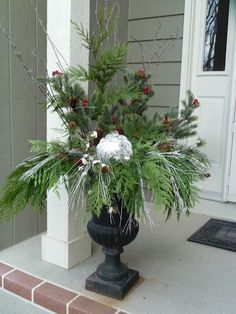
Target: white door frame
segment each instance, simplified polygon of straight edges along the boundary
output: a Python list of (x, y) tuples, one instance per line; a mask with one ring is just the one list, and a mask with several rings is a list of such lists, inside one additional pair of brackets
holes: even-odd
[[(191, 77), (191, 68), (192, 44), (192, 40), (194, 32), (195, 9), (195, 0), (185, 0), (184, 21), (183, 35), (182, 58), (181, 70), (180, 91), (180, 101), (186, 98), (186, 91), (189, 89)], [(224, 174), (223, 193), (222, 202), (228, 202), (229, 178), (232, 159), (231, 156), (232, 152), (233, 124), (233, 117), (236, 104), (236, 61), (232, 71), (232, 77), (230, 89), (230, 107), (228, 115), (228, 121), (226, 150), (225, 169)], [(233, 18), (234, 22), (234, 30), (235, 28), (234, 36), (228, 37), (228, 41), (234, 40), (234, 55), (236, 55), (236, 40), (235, 36), (236, 28), (236, 0), (231, 0), (230, 6), (229, 21)], [(198, 1), (204, 1), (202, 0), (196, 0)]]

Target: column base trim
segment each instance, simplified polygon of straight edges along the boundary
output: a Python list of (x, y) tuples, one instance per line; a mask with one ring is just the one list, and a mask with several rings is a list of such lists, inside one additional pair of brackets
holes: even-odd
[(66, 269), (69, 269), (87, 259), (91, 256), (91, 237), (86, 233), (80, 237), (69, 242), (66, 242), (62, 240), (54, 238), (46, 234), (42, 236), (42, 259), (47, 262), (51, 263)]

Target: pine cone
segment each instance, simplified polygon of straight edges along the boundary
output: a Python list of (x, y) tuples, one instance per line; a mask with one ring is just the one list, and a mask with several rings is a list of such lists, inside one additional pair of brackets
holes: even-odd
[(121, 135), (124, 135), (124, 131), (122, 126), (118, 126), (118, 128), (117, 126), (115, 130)]
[(109, 167), (105, 165), (105, 166), (102, 167), (101, 170), (102, 173), (107, 174), (109, 171)]
[(139, 77), (140, 78), (144, 80), (146, 78), (146, 74), (144, 69), (140, 69), (140, 71), (139, 69), (137, 73)]
[(74, 129), (78, 126), (77, 125), (75, 121), (70, 121), (69, 123), (69, 127), (70, 129)]
[(97, 146), (98, 145), (100, 141), (103, 136), (104, 131), (102, 130), (104, 129), (98, 128), (96, 129), (97, 135), (97, 136), (94, 140), (94, 145)]
[(159, 150), (162, 152), (168, 152), (170, 149), (170, 145), (168, 144), (162, 144), (159, 146)]
[(83, 162), (81, 158), (76, 158), (75, 161), (76, 166), (80, 167), (81, 166), (83, 165)]
[(164, 119), (163, 123), (167, 125), (171, 125), (172, 124), (172, 120), (171, 117), (167, 116), (165, 116)]
[(113, 115), (112, 116), (112, 123), (115, 124), (117, 122), (118, 118), (119, 117), (115, 114)]
[(78, 98), (76, 97), (70, 97), (67, 102), (68, 102), (68, 103), (72, 109), (75, 109), (78, 102)]

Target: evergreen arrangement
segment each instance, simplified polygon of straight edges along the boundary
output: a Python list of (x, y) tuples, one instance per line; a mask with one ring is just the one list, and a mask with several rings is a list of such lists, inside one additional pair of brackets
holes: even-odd
[[(86, 199), (86, 212), (99, 216), (102, 209), (107, 208), (108, 214), (116, 210), (117, 197), (131, 216), (140, 219), (147, 217), (145, 189), (150, 190), (157, 210), (164, 209), (167, 220), (173, 211), (179, 216), (182, 212), (188, 214), (189, 210), (193, 207), (198, 196), (197, 182), (207, 177), (209, 163), (207, 158), (199, 149), (205, 143), (201, 139), (197, 140), (196, 145), (185, 145), (183, 139), (196, 135), (197, 123), (197, 118), (194, 113), (200, 105), (189, 90), (187, 94), (187, 100), (182, 102), (181, 112), (171, 110), (163, 115), (156, 114), (151, 118), (146, 115), (149, 100), (154, 94), (151, 83), (151, 76), (142, 69), (132, 72), (126, 70), (125, 58), (128, 45), (117, 43), (109, 45), (110, 38), (113, 34), (115, 25), (108, 8), (104, 10), (100, 7), (98, 11), (98, 32), (91, 35), (82, 25), (74, 25), (86, 48), (90, 50), (94, 61), (87, 70), (80, 66), (67, 69), (63, 71), (55, 70), (46, 82), (48, 87), (47, 92), (48, 108), (59, 115), (61, 122), (61, 127), (65, 140), (46, 142), (37, 140), (31, 141), (32, 147), (30, 157), (20, 163), (8, 178), (6, 184), (1, 193), (0, 202), (0, 222), (10, 219), (22, 210), (29, 204), (37, 210), (42, 210), (45, 206), (48, 190), (59, 191), (59, 187), (63, 182), (70, 196), (70, 206), (77, 206), (79, 198)], [(123, 135), (132, 144), (132, 155), (128, 158), (111, 158), (105, 162), (97, 155), (97, 147), (101, 140), (109, 134)], [(80, 84), (81, 80), (93, 82), (93, 90), (88, 96)], [(115, 87), (112, 81), (118, 72), (123, 76), (123, 83)]]

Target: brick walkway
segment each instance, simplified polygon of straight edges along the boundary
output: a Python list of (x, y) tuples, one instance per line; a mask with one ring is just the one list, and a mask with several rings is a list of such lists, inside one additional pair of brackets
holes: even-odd
[(17, 269), (4, 263), (0, 262), (0, 287), (29, 301), (59, 314), (129, 314), (114, 308), (100, 303), (78, 293), (64, 288), (47, 281)]

